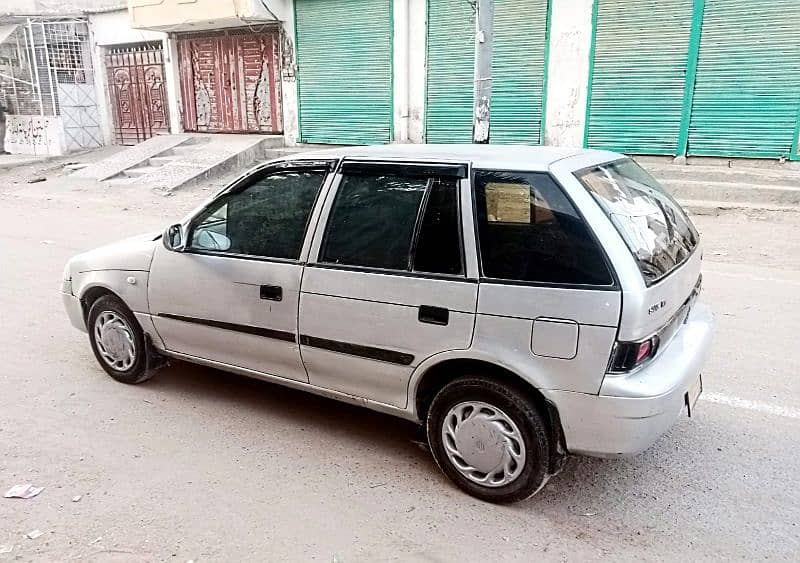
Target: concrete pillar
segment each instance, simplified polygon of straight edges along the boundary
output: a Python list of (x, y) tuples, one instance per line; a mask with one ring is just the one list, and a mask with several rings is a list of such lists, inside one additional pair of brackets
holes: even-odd
[(427, 21), (427, 0), (409, 0), (409, 39), (408, 43), (409, 53), (408, 57), (409, 71), (408, 81), (409, 85), (409, 124), (408, 129), (409, 141), (413, 143), (424, 143), (424, 130), (423, 125), (425, 106)]
[(177, 43), (173, 34), (168, 36), (162, 40), (164, 57), (164, 66), (165, 82), (167, 90), (168, 107), (170, 124), (170, 133), (177, 134), (184, 132), (182, 117), (182, 94), (180, 86), (179, 60), (178, 58)]
[(394, 142), (403, 143), (423, 143), (423, 120), (426, 72), (425, 64), (426, 24), (427, 0), (394, 0), (393, 5), (393, 74), (394, 87), (393, 114)]
[(545, 134), (545, 145), (582, 147), (585, 127), (588, 81), (592, 35), (592, 16), (593, 0), (552, 0), (550, 28), (550, 37)]
[(299, 119), (298, 96), (296, 74), (297, 67), (294, 10), (287, 8), (281, 12), (283, 30), (281, 34), (282, 42), (281, 51), (282, 55), (281, 86), (282, 113), (284, 136), (284, 145), (289, 146), (297, 145), (299, 141)]
[(97, 45), (94, 30), (94, 23), (93, 18), (89, 17), (89, 25), (90, 37), (89, 35), (92, 68), (95, 93), (95, 99), (97, 100), (100, 125), (104, 145), (109, 145), (114, 143), (113, 128), (112, 103), (108, 86), (108, 74), (105, 62), (106, 48), (101, 46)]

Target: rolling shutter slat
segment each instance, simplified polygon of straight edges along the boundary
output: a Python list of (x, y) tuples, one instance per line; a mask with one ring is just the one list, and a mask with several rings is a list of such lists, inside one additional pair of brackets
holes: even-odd
[(392, 100), (392, 9), (391, 0), (296, 0), (298, 83), (301, 142), (310, 143), (359, 144), (381, 144), (391, 142), (393, 113)]
[(635, 2), (627, 0), (598, 0), (587, 146), (594, 148), (602, 148), (632, 154), (655, 154), (674, 155), (677, 150), (684, 94), (687, 59), (691, 32), (693, 0), (646, 0)]
[(545, 50), (547, 22), (547, 0), (495, 0), (493, 29), (492, 88), (490, 138), (492, 143), (509, 144), (539, 144), (541, 133), (545, 63)]
[(428, 0), (427, 56), (427, 94), (425, 123), (426, 139), (427, 143), (470, 143), (472, 139), (472, 130), (474, 66), (474, 46), (475, 18), (473, 8), (465, 0)]
[(765, 0), (755, 3), (749, 0), (706, 0), (689, 132), (688, 154), (692, 155), (773, 158), (788, 155), (791, 150), (800, 101), (800, 4), (795, 0)]

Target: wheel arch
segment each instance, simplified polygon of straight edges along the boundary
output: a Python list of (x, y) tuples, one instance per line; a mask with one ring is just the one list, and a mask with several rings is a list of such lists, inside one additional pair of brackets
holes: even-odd
[(124, 299), (117, 293), (110, 288), (104, 285), (96, 284), (98, 285), (92, 285), (86, 288), (81, 292), (80, 301), (83, 311), (84, 320), (87, 320), (92, 306), (97, 300), (104, 296), (109, 295), (114, 296), (122, 302), (125, 303)]
[(426, 366), (412, 382), (409, 389), (409, 407), (417, 419), (424, 422), (427, 416), (427, 412), (434, 397), (447, 384), (463, 375), (478, 373), (512, 386), (519, 390), (537, 406), (544, 417), (550, 431), (552, 442), (556, 446), (552, 449), (550, 463), (550, 474), (559, 473), (567, 453), (562, 425), (557, 407), (530, 381), (509, 368), (487, 359), (471, 357), (449, 357)]

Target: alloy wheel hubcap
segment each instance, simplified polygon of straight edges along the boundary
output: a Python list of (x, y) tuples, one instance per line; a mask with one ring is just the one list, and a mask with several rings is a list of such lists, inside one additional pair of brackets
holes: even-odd
[(501, 410), (487, 403), (476, 401), (458, 403), (447, 412), (442, 428), (442, 438), (445, 450), (450, 461), (457, 470), (469, 480), (487, 487), (499, 487), (513, 482), (523, 470), (526, 458), (526, 452), (522, 435), (514, 421)]
[(103, 311), (96, 319), (94, 325), (95, 342), (100, 355), (109, 366), (119, 371), (124, 371), (128, 369), (134, 364), (136, 357), (136, 348), (132, 330), (124, 319), (116, 313), (111, 311)]

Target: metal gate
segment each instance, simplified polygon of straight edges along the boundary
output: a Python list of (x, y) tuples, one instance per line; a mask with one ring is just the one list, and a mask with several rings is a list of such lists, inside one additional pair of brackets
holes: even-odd
[(275, 31), (253, 32), (248, 29), (234, 29), (222, 31), (184, 35), (178, 39), (179, 62), (183, 100), (183, 126), (188, 131), (281, 133), (283, 129), (281, 103), (279, 34)]
[(474, 90), (475, 46), (475, 11), (470, 3), (463, 0), (428, 0), (426, 109), (425, 118), (425, 137), (427, 143), (472, 143)]
[(594, 148), (605, 148), (625, 153), (675, 155), (678, 149), (685, 92), (687, 61), (692, 31), (693, 0), (647, 0), (633, 3), (626, 0), (598, 0), (595, 6), (593, 57), (591, 61), (588, 110), (585, 145)]
[(765, 0), (755, 3), (748, 0), (705, 0), (705, 6), (688, 136), (688, 155), (776, 158), (790, 156), (796, 143), (800, 103), (800, 4), (795, 0)]
[(357, 144), (377, 144), (391, 142), (393, 132), (392, 71), (392, 0), (297, 0), (295, 4), (297, 33), (296, 44), (298, 67), (298, 92), (301, 141), (311, 143)]
[(542, 123), (543, 123), (547, 31), (548, 27), (548, 0), (495, 0), (492, 72), (492, 84), (490, 138), (492, 143), (519, 144), (541, 144), (543, 137)]
[[(494, 143), (515, 143), (540, 144), (542, 137), (548, 15), (548, 0), (495, 0), (492, 64), (492, 87), (490, 129), (490, 140)], [(430, 143), (472, 143), (475, 67), (475, 4), (466, 0), (428, 0), (426, 109), (425, 120), (426, 141)]]
[(166, 87), (164, 81), (163, 52), (160, 43), (138, 45), (112, 48), (106, 55), (109, 89), (112, 105), (115, 142), (122, 145), (133, 145), (150, 138), (156, 134), (169, 132), (169, 122)]

